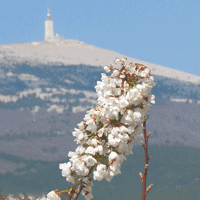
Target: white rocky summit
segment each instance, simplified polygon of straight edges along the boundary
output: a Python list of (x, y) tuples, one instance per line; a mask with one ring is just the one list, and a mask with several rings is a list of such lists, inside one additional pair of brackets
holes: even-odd
[(131, 58), (116, 52), (104, 49), (99, 48), (89, 44), (76, 40), (66, 39), (58, 35), (59, 34), (54, 35), (53, 24), (49, 8), (48, 7), (47, 19), (45, 22), (45, 40), (40, 42), (38, 41), (27, 43), (20, 44), (16, 44), (0, 45), (0, 65), (12, 66), (24, 63), (31, 65), (29, 66), (50, 65), (87, 65), (99, 67), (99, 66), (103, 67), (113, 61), (114, 65), (114, 59), (117, 58), (127, 57), (128, 61), (135, 63), (143, 64), (151, 70), (151, 74), (161, 76), (178, 80), (186, 82), (190, 82), (196, 84), (200, 84), (200, 77), (177, 70), (161, 66), (143, 61), (133, 58)]
[[(12, 66), (24, 63), (31, 65), (29, 66), (50, 65), (87, 65), (99, 67), (99, 66), (103, 67), (108, 64), (113, 60), (114, 65), (114, 58), (120, 58), (126, 56), (113, 51), (102, 49), (77, 40), (65, 39), (63, 40), (45, 40), (41, 42), (32, 42), (30, 43), (18, 44), (0, 45), (0, 52), (2, 52), (0, 55), (0, 65)], [(151, 74), (175, 79), (186, 82), (190, 82), (196, 84), (200, 84), (200, 77), (177, 70), (166, 67), (161, 66), (143, 61), (133, 58), (127, 57), (128, 61), (135, 63), (143, 64), (151, 70)]]

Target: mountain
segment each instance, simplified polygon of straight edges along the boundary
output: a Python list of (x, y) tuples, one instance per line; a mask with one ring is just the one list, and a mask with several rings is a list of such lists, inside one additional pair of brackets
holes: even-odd
[[(49, 42), (45, 41), (20, 44), (0, 45), (0, 52), (0, 167), (0, 193), (10, 193), (15, 194), (22, 192), (40, 193), (43, 191), (47, 192), (60, 187), (68, 188), (70, 184), (61, 175), (59, 163), (68, 162), (68, 151), (75, 151), (77, 145), (74, 141), (72, 132), (79, 122), (83, 120), (87, 110), (97, 105), (97, 95), (94, 87), (101, 78), (101, 73), (105, 73), (103, 67), (111, 62), (114, 64), (114, 59), (126, 56), (115, 52), (103, 49), (75, 40), (67, 40), (60, 42)], [(145, 65), (150, 69), (156, 83), (151, 93), (156, 96), (156, 104), (152, 106), (147, 123), (147, 132), (151, 131), (152, 135), (149, 140), (149, 148), (152, 156), (149, 169), (152, 173), (147, 180), (153, 178), (151, 182), (156, 182), (153, 187), (162, 187), (156, 192), (158, 200), (163, 191), (167, 192), (165, 185), (169, 186), (169, 191), (182, 195), (186, 199), (192, 194), (183, 188), (188, 187), (193, 191), (194, 199), (200, 198), (197, 188), (200, 176), (198, 171), (194, 172), (195, 168), (199, 169), (199, 162), (197, 158), (200, 154), (200, 117), (200, 77), (176, 70), (127, 57), (129, 62), (140, 63)], [(144, 153), (140, 143), (141, 137), (134, 145), (134, 154), (129, 156), (122, 166), (122, 175), (117, 176), (115, 180), (119, 180), (117, 177), (123, 177), (124, 171), (130, 170), (134, 167), (135, 181), (139, 184), (134, 191), (140, 196), (139, 190), (142, 186), (138, 174), (143, 168)], [(117, 186), (118, 182), (113, 179), (114, 183), (95, 181), (93, 188), (93, 195), (100, 191), (106, 192), (106, 187), (117, 188), (113, 191), (118, 191), (122, 185)], [(132, 161), (140, 159), (140, 170), (135, 162), (134, 166)], [(125, 180), (134, 183), (126, 173)], [(184, 169), (189, 173), (193, 169), (191, 176), (186, 176)], [(130, 196), (131, 185), (125, 189)], [(184, 152), (185, 157), (180, 156), (180, 152)], [(107, 199), (118, 199), (114, 196)], [(152, 191), (151, 198), (155, 198)], [(185, 159), (184, 168), (182, 159)], [(195, 156), (192, 152), (198, 152)], [(155, 174), (159, 174), (159, 180)], [(176, 173), (180, 173), (177, 178)], [(158, 158), (162, 158), (160, 162)]]

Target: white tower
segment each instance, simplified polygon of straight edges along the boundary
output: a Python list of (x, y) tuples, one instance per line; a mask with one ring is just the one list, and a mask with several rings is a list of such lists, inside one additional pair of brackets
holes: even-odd
[(53, 25), (53, 21), (51, 19), (50, 10), (48, 7), (47, 20), (45, 22), (45, 40), (52, 40), (54, 37)]

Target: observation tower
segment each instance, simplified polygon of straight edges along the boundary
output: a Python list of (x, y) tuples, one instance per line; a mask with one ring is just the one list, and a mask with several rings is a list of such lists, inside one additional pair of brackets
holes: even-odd
[(45, 22), (45, 40), (53, 40), (54, 38), (53, 22), (51, 19), (51, 16), (49, 7), (48, 6), (47, 20)]

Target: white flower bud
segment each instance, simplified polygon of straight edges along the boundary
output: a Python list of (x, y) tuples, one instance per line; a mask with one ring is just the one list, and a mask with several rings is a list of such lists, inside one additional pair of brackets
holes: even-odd
[(61, 198), (56, 194), (54, 190), (50, 192), (47, 194), (47, 200), (61, 200)]
[(110, 70), (107, 65), (106, 67), (105, 65), (104, 70), (105, 70), (107, 74), (108, 72), (109, 74)]

